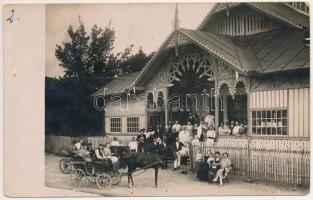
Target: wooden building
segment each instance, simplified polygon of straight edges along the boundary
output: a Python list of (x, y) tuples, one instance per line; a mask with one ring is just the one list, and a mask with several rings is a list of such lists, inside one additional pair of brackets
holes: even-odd
[[(206, 116), (210, 112), (215, 114), (216, 125), (224, 121), (246, 121), (249, 128), (249, 135), (255, 136), (288, 137), (294, 137), (309, 138), (309, 46), (305, 41), (309, 36), (309, 9), (306, 3), (290, 3), (219, 3), (214, 6), (196, 30), (191, 30), (179, 28), (171, 33), (158, 50), (154, 56), (140, 73), (122, 74), (95, 94), (101, 95), (106, 87), (105, 133), (115, 135), (127, 135), (138, 132), (140, 128), (154, 127), (158, 124), (164, 124), (170, 120), (179, 120), (183, 123), (184, 116), (189, 112), (200, 112), (202, 116)], [(181, 106), (174, 104), (181, 99)]]
[(269, 2), (239, 3), (216, 3), (196, 30), (178, 28), (170, 34), (141, 72), (121, 75), (96, 93), (96, 95), (102, 95), (105, 89), (106, 100), (105, 123), (105, 133), (112, 136), (128, 137), (138, 133), (140, 128), (154, 127), (159, 124), (165, 125), (169, 120), (179, 120), (183, 124), (188, 112), (199, 112), (202, 118), (210, 113), (215, 115), (215, 124), (227, 121), (246, 121), (248, 126), (247, 136), (240, 137), (228, 136), (219, 136), (213, 149), (229, 153), (234, 162), (233, 174), (264, 180), (308, 185), (310, 181), (310, 128), (309, 113), (310, 79), (309, 8), (307, 3), (301, 2), (275, 3)]

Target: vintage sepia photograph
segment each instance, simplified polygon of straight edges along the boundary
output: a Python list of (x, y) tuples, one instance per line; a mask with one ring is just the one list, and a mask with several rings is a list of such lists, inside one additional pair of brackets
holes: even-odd
[(309, 1), (295, 2), (282, 2), (135, 3), (75, 4), (46, 4), (45, 41), (45, 150), (45, 185), (54, 188), (60, 188), (104, 196), (178, 196), (251, 195), (307, 195), (310, 191), (310, 8)]

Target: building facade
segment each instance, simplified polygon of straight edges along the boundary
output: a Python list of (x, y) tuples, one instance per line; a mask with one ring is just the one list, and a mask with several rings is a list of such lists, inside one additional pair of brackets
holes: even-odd
[(199, 112), (202, 118), (211, 113), (215, 116), (215, 124), (228, 121), (235, 121), (246, 122), (249, 128), (248, 135), (255, 136), (290, 137), (309, 138), (309, 87), (310, 77), (309, 44), (306, 40), (309, 36), (309, 9), (306, 3), (217, 3), (208, 14), (196, 30), (191, 30), (179, 28), (171, 33), (142, 71), (138, 73), (123, 74), (99, 90), (96, 94), (102, 94), (106, 87), (105, 133), (112, 135), (130, 135), (137, 134), (140, 128), (154, 127), (159, 124), (164, 126), (169, 121), (179, 120), (182, 124), (188, 112)]
[(104, 91), (106, 96), (105, 123), (105, 134), (122, 138), (127, 141), (130, 137), (138, 134), (139, 129), (165, 125), (170, 121), (176, 120), (184, 124), (189, 113), (198, 113), (202, 118), (208, 115), (214, 115), (216, 125), (225, 122), (235, 121), (247, 123), (248, 129), (246, 136), (239, 137), (233, 136), (218, 136), (213, 148), (214, 151), (228, 152), (234, 164), (232, 174), (261, 180), (294, 184), (309, 185), (310, 181), (310, 104), (310, 79), (309, 8), (307, 3), (301, 2), (275, 3), (257, 2), (252, 3), (216, 3), (196, 30), (178, 28), (170, 34), (141, 72), (128, 74), (123, 74), (99, 90), (95, 95), (103, 95)]

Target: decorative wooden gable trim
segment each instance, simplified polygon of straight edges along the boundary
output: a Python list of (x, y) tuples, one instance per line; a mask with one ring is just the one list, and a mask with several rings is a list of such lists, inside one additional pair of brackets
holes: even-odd
[(201, 30), (205, 27), (207, 23), (213, 15), (222, 11), (228, 9), (235, 7), (241, 4), (242, 3), (216, 3), (213, 7), (208, 13), (204, 19), (200, 24), (197, 29), (197, 30)]
[(210, 56), (197, 51), (198, 52), (189, 53), (177, 56), (179, 57), (174, 56), (170, 57), (166, 63), (162, 65), (154, 78), (150, 82), (147, 87), (150, 88), (158, 88), (171, 87), (174, 80), (175, 81), (180, 81), (180, 77), (187, 71), (194, 71), (200, 78), (204, 77), (210, 80), (214, 80), (216, 74), (212, 59)]
[[(147, 64), (140, 73), (139, 75), (133, 83), (130, 88), (132, 88), (137, 85), (144, 75), (158, 58), (162, 51), (174, 46), (173, 45), (173, 39), (176, 34), (180, 34), (177, 36), (181, 37), (181, 44), (179, 45), (184, 45), (189, 42), (193, 43), (212, 55), (213, 56), (222, 60), (235, 70), (242, 74), (246, 75), (247, 73), (242, 67), (239, 60), (238, 59), (238, 55), (232, 56), (225, 53), (218, 45), (219, 44), (214, 44), (207, 40), (211, 37), (210, 35), (206, 35), (204, 39), (201, 35), (195, 33), (195, 31), (184, 29), (180, 29), (170, 34), (168, 38), (163, 44), (158, 51)], [(216, 39), (211, 38), (212, 41)]]
[(242, 5), (246, 5), (270, 17), (272, 17), (276, 19), (281, 22), (285, 23), (294, 27), (298, 29), (303, 29), (304, 27), (308, 28), (310, 27), (309, 16), (301, 13), (293, 9), (286, 5), (281, 3), (265, 2), (253, 2), (251, 3), (218, 3), (212, 8), (208, 14), (204, 19), (197, 29), (198, 30), (203, 31), (208, 28), (206, 28), (209, 22), (213, 19), (215, 15), (225, 11), (225, 15), (229, 14), (229, 10)]
[(250, 35), (255, 34), (260, 32), (264, 32), (279, 28), (283, 26), (283, 24), (274, 19), (271, 18), (253, 9), (245, 6), (235, 8), (230, 11), (222, 12), (219, 13), (214, 16), (214, 20), (210, 21), (206, 26), (205, 30), (209, 32), (213, 32), (221, 35), (240, 36)]
[(228, 55), (223, 52), (222, 49), (215, 44), (211, 43), (204, 38), (203, 38), (198, 34), (194, 31), (189, 30), (185, 29), (181, 29), (180, 32), (184, 34), (186, 36), (197, 45), (204, 49), (206, 51), (221, 59), (230, 66), (232, 66), (235, 70), (239, 72), (239, 73), (246, 74), (246, 71), (242, 68), (239, 58), (238, 60), (238, 55), (237, 55), (234, 57)]

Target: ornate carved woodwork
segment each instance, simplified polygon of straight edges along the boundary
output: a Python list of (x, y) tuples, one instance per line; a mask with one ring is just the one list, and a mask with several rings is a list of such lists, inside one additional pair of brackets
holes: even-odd
[(215, 70), (210, 57), (199, 52), (193, 52), (191, 53), (187, 53), (176, 57), (174, 56), (169, 58), (167, 62), (162, 66), (159, 71), (149, 85), (155, 88), (160, 88), (169, 87), (173, 86), (173, 81), (180, 81), (180, 77), (187, 71), (192, 71), (197, 74), (199, 78), (205, 77), (209, 80), (214, 80), (215, 78), (214, 73), (215, 75)]

